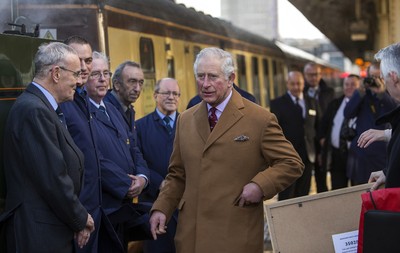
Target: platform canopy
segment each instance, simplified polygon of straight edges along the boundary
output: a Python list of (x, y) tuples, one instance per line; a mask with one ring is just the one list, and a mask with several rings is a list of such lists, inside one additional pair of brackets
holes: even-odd
[(374, 47), (374, 43), (377, 32), (377, 11), (376, 1), (372, 0), (289, 0), (306, 18), (337, 46), (337, 48), (353, 61), (357, 58), (371, 58), (375, 52)]

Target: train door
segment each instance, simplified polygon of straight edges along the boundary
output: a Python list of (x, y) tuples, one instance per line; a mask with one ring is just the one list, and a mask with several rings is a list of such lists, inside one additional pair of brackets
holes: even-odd
[(139, 42), (140, 56), (140, 62), (143, 72), (144, 72), (145, 84), (141, 92), (141, 99), (137, 101), (141, 104), (141, 110), (140, 114), (143, 116), (148, 114), (153, 111), (155, 106), (153, 96), (156, 79), (155, 65), (154, 48), (153, 41), (149, 38), (141, 37)]
[(237, 76), (238, 86), (242, 89), (247, 90), (247, 86), (246, 71), (246, 65), (245, 56), (240, 54), (238, 54), (236, 58), (237, 58)]
[(264, 100), (263, 101), (263, 106), (268, 107), (269, 107), (270, 103), (271, 98), (272, 100), (271, 93), (272, 88), (271, 86), (271, 82), (270, 77), (271, 79), (270, 65), (268, 59), (264, 59), (266, 58), (262, 59), (262, 67), (263, 87), (264, 94), (263, 95)]
[(259, 69), (258, 58), (254, 56), (253, 55), (251, 62), (252, 60), (252, 67), (251, 65), (252, 72), (252, 76), (253, 92), (252, 92), (256, 99), (257, 103), (261, 105), (261, 95), (260, 86)]

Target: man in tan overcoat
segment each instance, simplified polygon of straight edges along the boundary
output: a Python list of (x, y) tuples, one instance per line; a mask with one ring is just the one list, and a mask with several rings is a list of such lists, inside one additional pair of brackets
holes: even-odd
[(175, 209), (179, 209), (178, 225), (175, 240), (177, 253), (241, 253), (246, 252), (263, 253), (263, 200), (270, 199), (295, 181), (302, 173), (304, 165), (291, 144), (285, 138), (275, 116), (265, 109), (243, 98), (232, 88), (235, 77), (233, 58), (229, 53), (217, 48), (206, 48), (199, 53), (194, 64), (194, 70), (202, 102), (182, 113), (178, 119), (173, 153), (172, 153), (166, 182), (153, 206), (150, 222), (154, 239), (159, 234), (165, 233), (165, 225), (172, 215)]

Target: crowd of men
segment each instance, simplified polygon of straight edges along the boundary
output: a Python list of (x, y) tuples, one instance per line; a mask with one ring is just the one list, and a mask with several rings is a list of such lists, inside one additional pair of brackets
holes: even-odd
[[(7, 184), (6, 210), (0, 217), (1, 225), (5, 232), (8, 252), (127, 252), (130, 241), (143, 241), (143, 252), (159, 253), (188, 252), (263, 252), (263, 201), (278, 195), (281, 200), (309, 194), (313, 171), (318, 192), (328, 191), (326, 171), (330, 171), (332, 190), (367, 182), (372, 171), (371, 181), (376, 181), (374, 187), (386, 181), (389, 187), (398, 186), (395, 152), (398, 144), (395, 138), (390, 138), (389, 163), (386, 168), (386, 153), (381, 135), (389, 124), (377, 125), (381, 122), (391, 122), (392, 134), (397, 136), (398, 71), (400, 63), (397, 57), (400, 46), (394, 45), (380, 52), (377, 57), (383, 63), (370, 65), (368, 82), (361, 83), (360, 76), (350, 75), (343, 80), (343, 95), (335, 99), (334, 91), (322, 80), (321, 67), (314, 63), (306, 64), (303, 71), (289, 71), (286, 94), (271, 101), (270, 111), (256, 104), (253, 96), (237, 87), (234, 82), (236, 76), (232, 54), (217, 48), (204, 48), (196, 57), (194, 69), (199, 95), (192, 99), (186, 111), (178, 113), (180, 87), (175, 79), (168, 77), (158, 80), (154, 88), (155, 111), (135, 121), (134, 104), (139, 97), (144, 84), (144, 74), (139, 63), (127, 61), (120, 64), (112, 75), (107, 56), (93, 50), (87, 40), (73, 35), (62, 43), (54, 42), (40, 46), (35, 57), (35, 77), (12, 107), (5, 131), (5, 173)], [(385, 90), (387, 84), (391, 97)]]

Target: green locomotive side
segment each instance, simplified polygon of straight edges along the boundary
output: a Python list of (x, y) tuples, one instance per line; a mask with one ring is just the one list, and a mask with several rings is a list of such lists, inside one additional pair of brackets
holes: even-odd
[(4, 163), (3, 150), (5, 148), (3, 142), (3, 136), (5, 124), (7, 119), (8, 113), (16, 98), (22, 93), (25, 88), (32, 80), (34, 73), (34, 67), (33, 60), (38, 48), (42, 43), (49, 42), (49, 40), (40, 39), (26, 36), (4, 34), (0, 34), (0, 214), (4, 208), (6, 191), (6, 187), (3, 170)]

